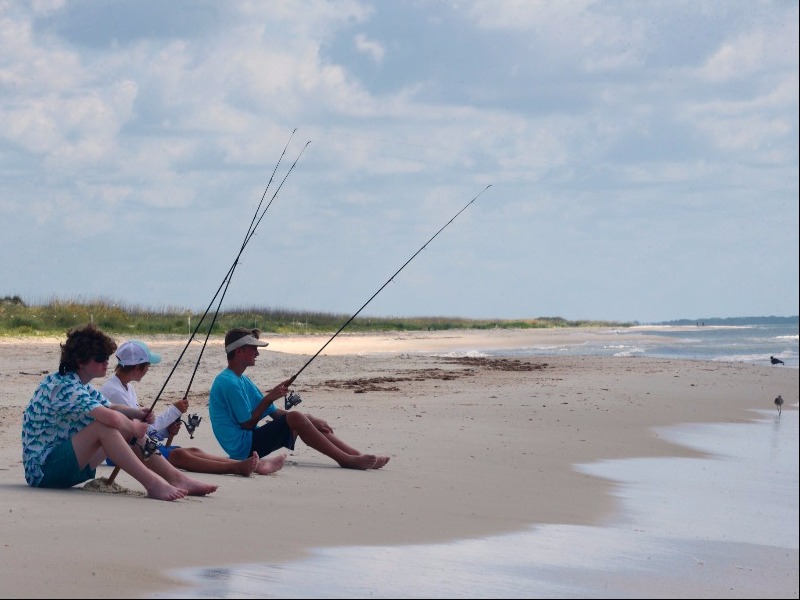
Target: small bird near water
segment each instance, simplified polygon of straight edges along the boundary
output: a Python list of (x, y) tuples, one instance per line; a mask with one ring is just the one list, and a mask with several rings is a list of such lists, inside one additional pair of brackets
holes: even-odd
[(782, 405), (784, 401), (781, 395), (779, 395), (775, 398), (774, 402), (779, 412), (779, 417), (782, 411)]
[(780, 359), (773, 356), (770, 356), (770, 358), (771, 364), (775, 365), (780, 364), (784, 364), (784, 362)]

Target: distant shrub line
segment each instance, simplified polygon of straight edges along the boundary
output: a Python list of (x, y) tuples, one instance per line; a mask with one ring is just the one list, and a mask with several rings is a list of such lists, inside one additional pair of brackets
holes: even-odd
[[(54, 299), (39, 305), (28, 305), (18, 296), (0, 297), (0, 336), (33, 336), (62, 335), (71, 328), (91, 321), (107, 332), (127, 335), (190, 334), (196, 327), (203, 313), (172, 307), (158, 309), (130, 306), (104, 299), (82, 300), (66, 300)], [(632, 323), (581, 320), (572, 321), (557, 317), (543, 317), (513, 320), (471, 319), (451, 317), (358, 317), (349, 324), (345, 332), (428, 331), (459, 329), (534, 328), (597, 326), (626, 327)], [(265, 332), (280, 334), (332, 333), (339, 329), (352, 315), (274, 308), (252, 307), (220, 311), (211, 334), (222, 335), (229, 329), (235, 327), (257, 328)], [(213, 315), (213, 310), (203, 321), (199, 331), (205, 336)]]

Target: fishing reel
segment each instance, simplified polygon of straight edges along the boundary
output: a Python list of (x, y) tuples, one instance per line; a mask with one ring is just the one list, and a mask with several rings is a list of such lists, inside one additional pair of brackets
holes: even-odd
[[(141, 450), (143, 459), (146, 460), (150, 458), (154, 454), (161, 454), (159, 448), (160, 446), (158, 442), (146, 435), (142, 444), (137, 444)], [(136, 443), (135, 439), (132, 443)]]
[(187, 420), (181, 419), (181, 422), (185, 425), (186, 429), (190, 436), (190, 439), (193, 439), (193, 434), (195, 430), (199, 425), (202, 419), (199, 415), (195, 413), (187, 416)]
[(301, 396), (294, 391), (290, 391), (288, 395), (285, 396), (285, 409), (288, 410), (302, 402)]

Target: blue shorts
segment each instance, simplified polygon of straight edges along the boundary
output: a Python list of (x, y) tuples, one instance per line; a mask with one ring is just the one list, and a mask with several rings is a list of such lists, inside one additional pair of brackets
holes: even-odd
[(256, 428), (253, 432), (252, 443), (250, 452), (257, 452), (259, 457), (265, 456), (278, 449), (283, 447), (293, 450), (295, 439), (290, 427), (287, 422), (285, 415), (280, 415), (267, 422), (263, 426)]
[[(169, 455), (172, 450), (177, 449), (182, 447), (173, 445), (171, 446), (159, 446), (158, 450), (163, 457), (168, 460)], [(106, 464), (109, 466), (116, 467), (115, 463), (109, 458), (106, 458)]]
[(44, 477), (37, 487), (52, 488), (69, 488), (88, 480), (95, 478), (96, 471), (88, 465), (82, 469), (79, 467), (71, 439), (67, 439), (51, 452), (42, 467)]

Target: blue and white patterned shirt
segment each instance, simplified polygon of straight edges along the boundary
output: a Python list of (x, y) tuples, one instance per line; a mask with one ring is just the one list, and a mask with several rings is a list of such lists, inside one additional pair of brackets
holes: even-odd
[(97, 389), (88, 384), (83, 384), (76, 373), (71, 372), (64, 375), (56, 373), (50, 374), (41, 382), (23, 415), (22, 431), (23, 460), (26, 480), (30, 486), (38, 486), (43, 478), (42, 467), (52, 450), (92, 423), (94, 419), (89, 413), (99, 406), (109, 406), (110, 404)]

